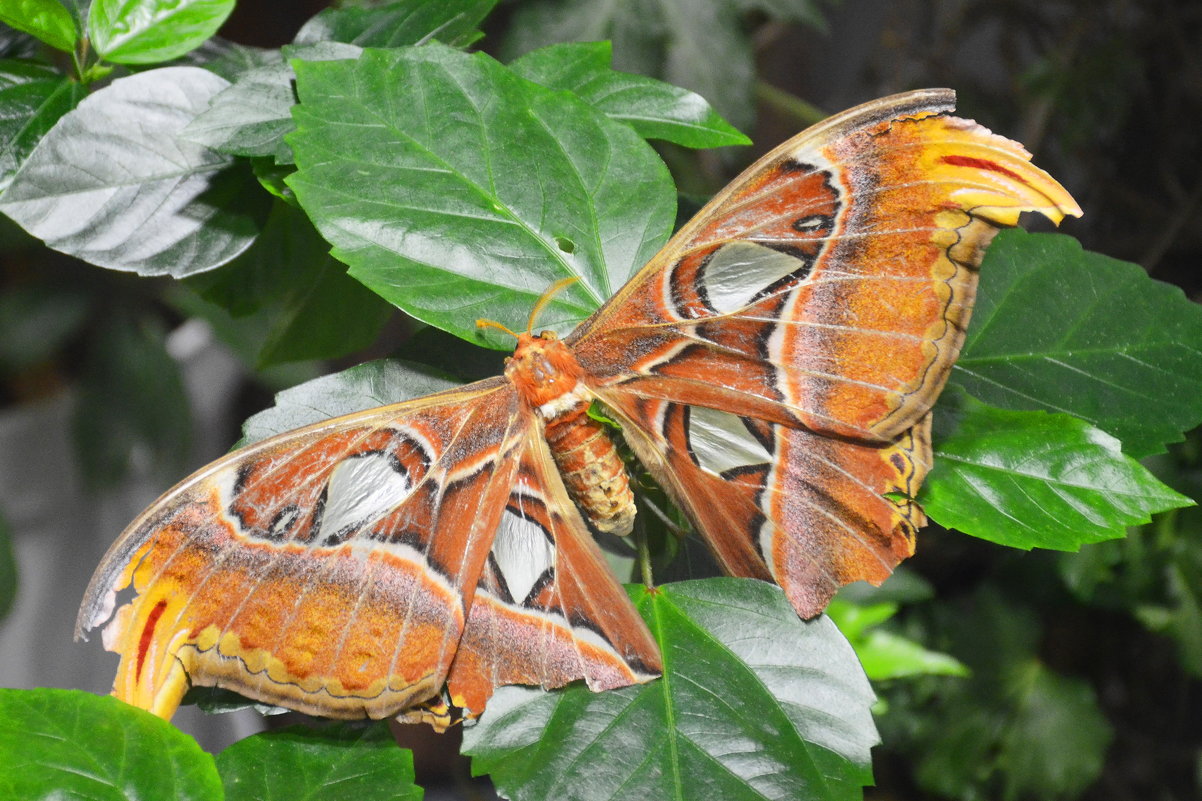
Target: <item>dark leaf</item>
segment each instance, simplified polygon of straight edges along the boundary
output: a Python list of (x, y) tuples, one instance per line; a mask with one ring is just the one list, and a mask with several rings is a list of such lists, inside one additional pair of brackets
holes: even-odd
[(1001, 408), (1065, 412), (1084, 419), (1120, 439), (1125, 452), (1137, 458), (1162, 451), (1166, 443), (1180, 440), (1183, 432), (1202, 423), (1202, 307), (1188, 300), (1179, 288), (1150, 279), (1141, 267), (1082, 249), (1077, 241), (1064, 235), (1030, 234), (1016, 230), (1001, 233), (989, 250), (981, 271), (981, 286), (968, 337), (951, 379), (977, 398)]
[(48, 67), (28, 62), (5, 60), (0, 62), (0, 193), (7, 186), (18, 169), (39, 141), (59, 118), (76, 106), (85, 95), (85, 91), (79, 83), (70, 80)]

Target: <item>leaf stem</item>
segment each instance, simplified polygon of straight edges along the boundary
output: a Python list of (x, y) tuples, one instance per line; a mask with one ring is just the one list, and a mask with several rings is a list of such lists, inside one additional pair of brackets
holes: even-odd
[(649, 545), (645, 527), (641, 519), (636, 522), (634, 534), (641, 582), (649, 588), (654, 586), (652, 565)]

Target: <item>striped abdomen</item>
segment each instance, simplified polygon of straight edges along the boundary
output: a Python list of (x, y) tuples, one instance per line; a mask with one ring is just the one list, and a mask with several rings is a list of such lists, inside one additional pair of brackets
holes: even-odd
[(613, 442), (600, 423), (587, 415), (588, 401), (581, 400), (579, 405), (546, 421), (545, 437), (567, 489), (599, 531), (625, 536), (631, 532), (635, 515), (635, 508), (626, 470)]
[(544, 422), (544, 435), (567, 489), (590, 521), (599, 531), (621, 535), (630, 534), (635, 514), (635, 508), (626, 470), (613, 442), (600, 423), (587, 416), (591, 395), (580, 381), (581, 369), (571, 352), (548, 331), (536, 336), (521, 334), (514, 355), (507, 362), (506, 375)]

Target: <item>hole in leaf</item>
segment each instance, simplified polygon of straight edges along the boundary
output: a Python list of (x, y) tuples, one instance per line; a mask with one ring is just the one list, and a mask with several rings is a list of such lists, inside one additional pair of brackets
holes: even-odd
[(557, 245), (562, 252), (570, 254), (575, 252), (576, 246), (574, 242), (566, 237), (558, 236), (556, 240)]

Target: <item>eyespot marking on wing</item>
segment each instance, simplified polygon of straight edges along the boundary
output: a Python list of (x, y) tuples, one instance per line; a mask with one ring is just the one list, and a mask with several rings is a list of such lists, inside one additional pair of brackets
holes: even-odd
[(408, 474), (403, 465), (387, 453), (377, 451), (359, 454), (349, 457), (336, 466), (331, 474), (325, 490), (321, 523), (320, 540), (323, 545), (331, 545), (345, 540), (353, 533), (383, 516), (394, 509), (408, 497), (412, 489)]
[(701, 272), (699, 289), (711, 308), (723, 315), (736, 312), (751, 303), (758, 294), (790, 276), (800, 280), (809, 270), (813, 260), (799, 258), (793, 253), (785, 252), (749, 241), (735, 241), (722, 246), (707, 259)]
[(549, 571), (553, 571), (555, 558), (554, 547), (542, 526), (511, 506), (504, 511), (494, 539), (491, 555), (497, 570), (514, 603), (522, 604), (544, 584)]
[(740, 417), (729, 413), (702, 407), (688, 407), (686, 425), (690, 455), (698, 466), (718, 476), (723, 476), (731, 470), (767, 464), (772, 460), (771, 454), (762, 442), (750, 432)]

